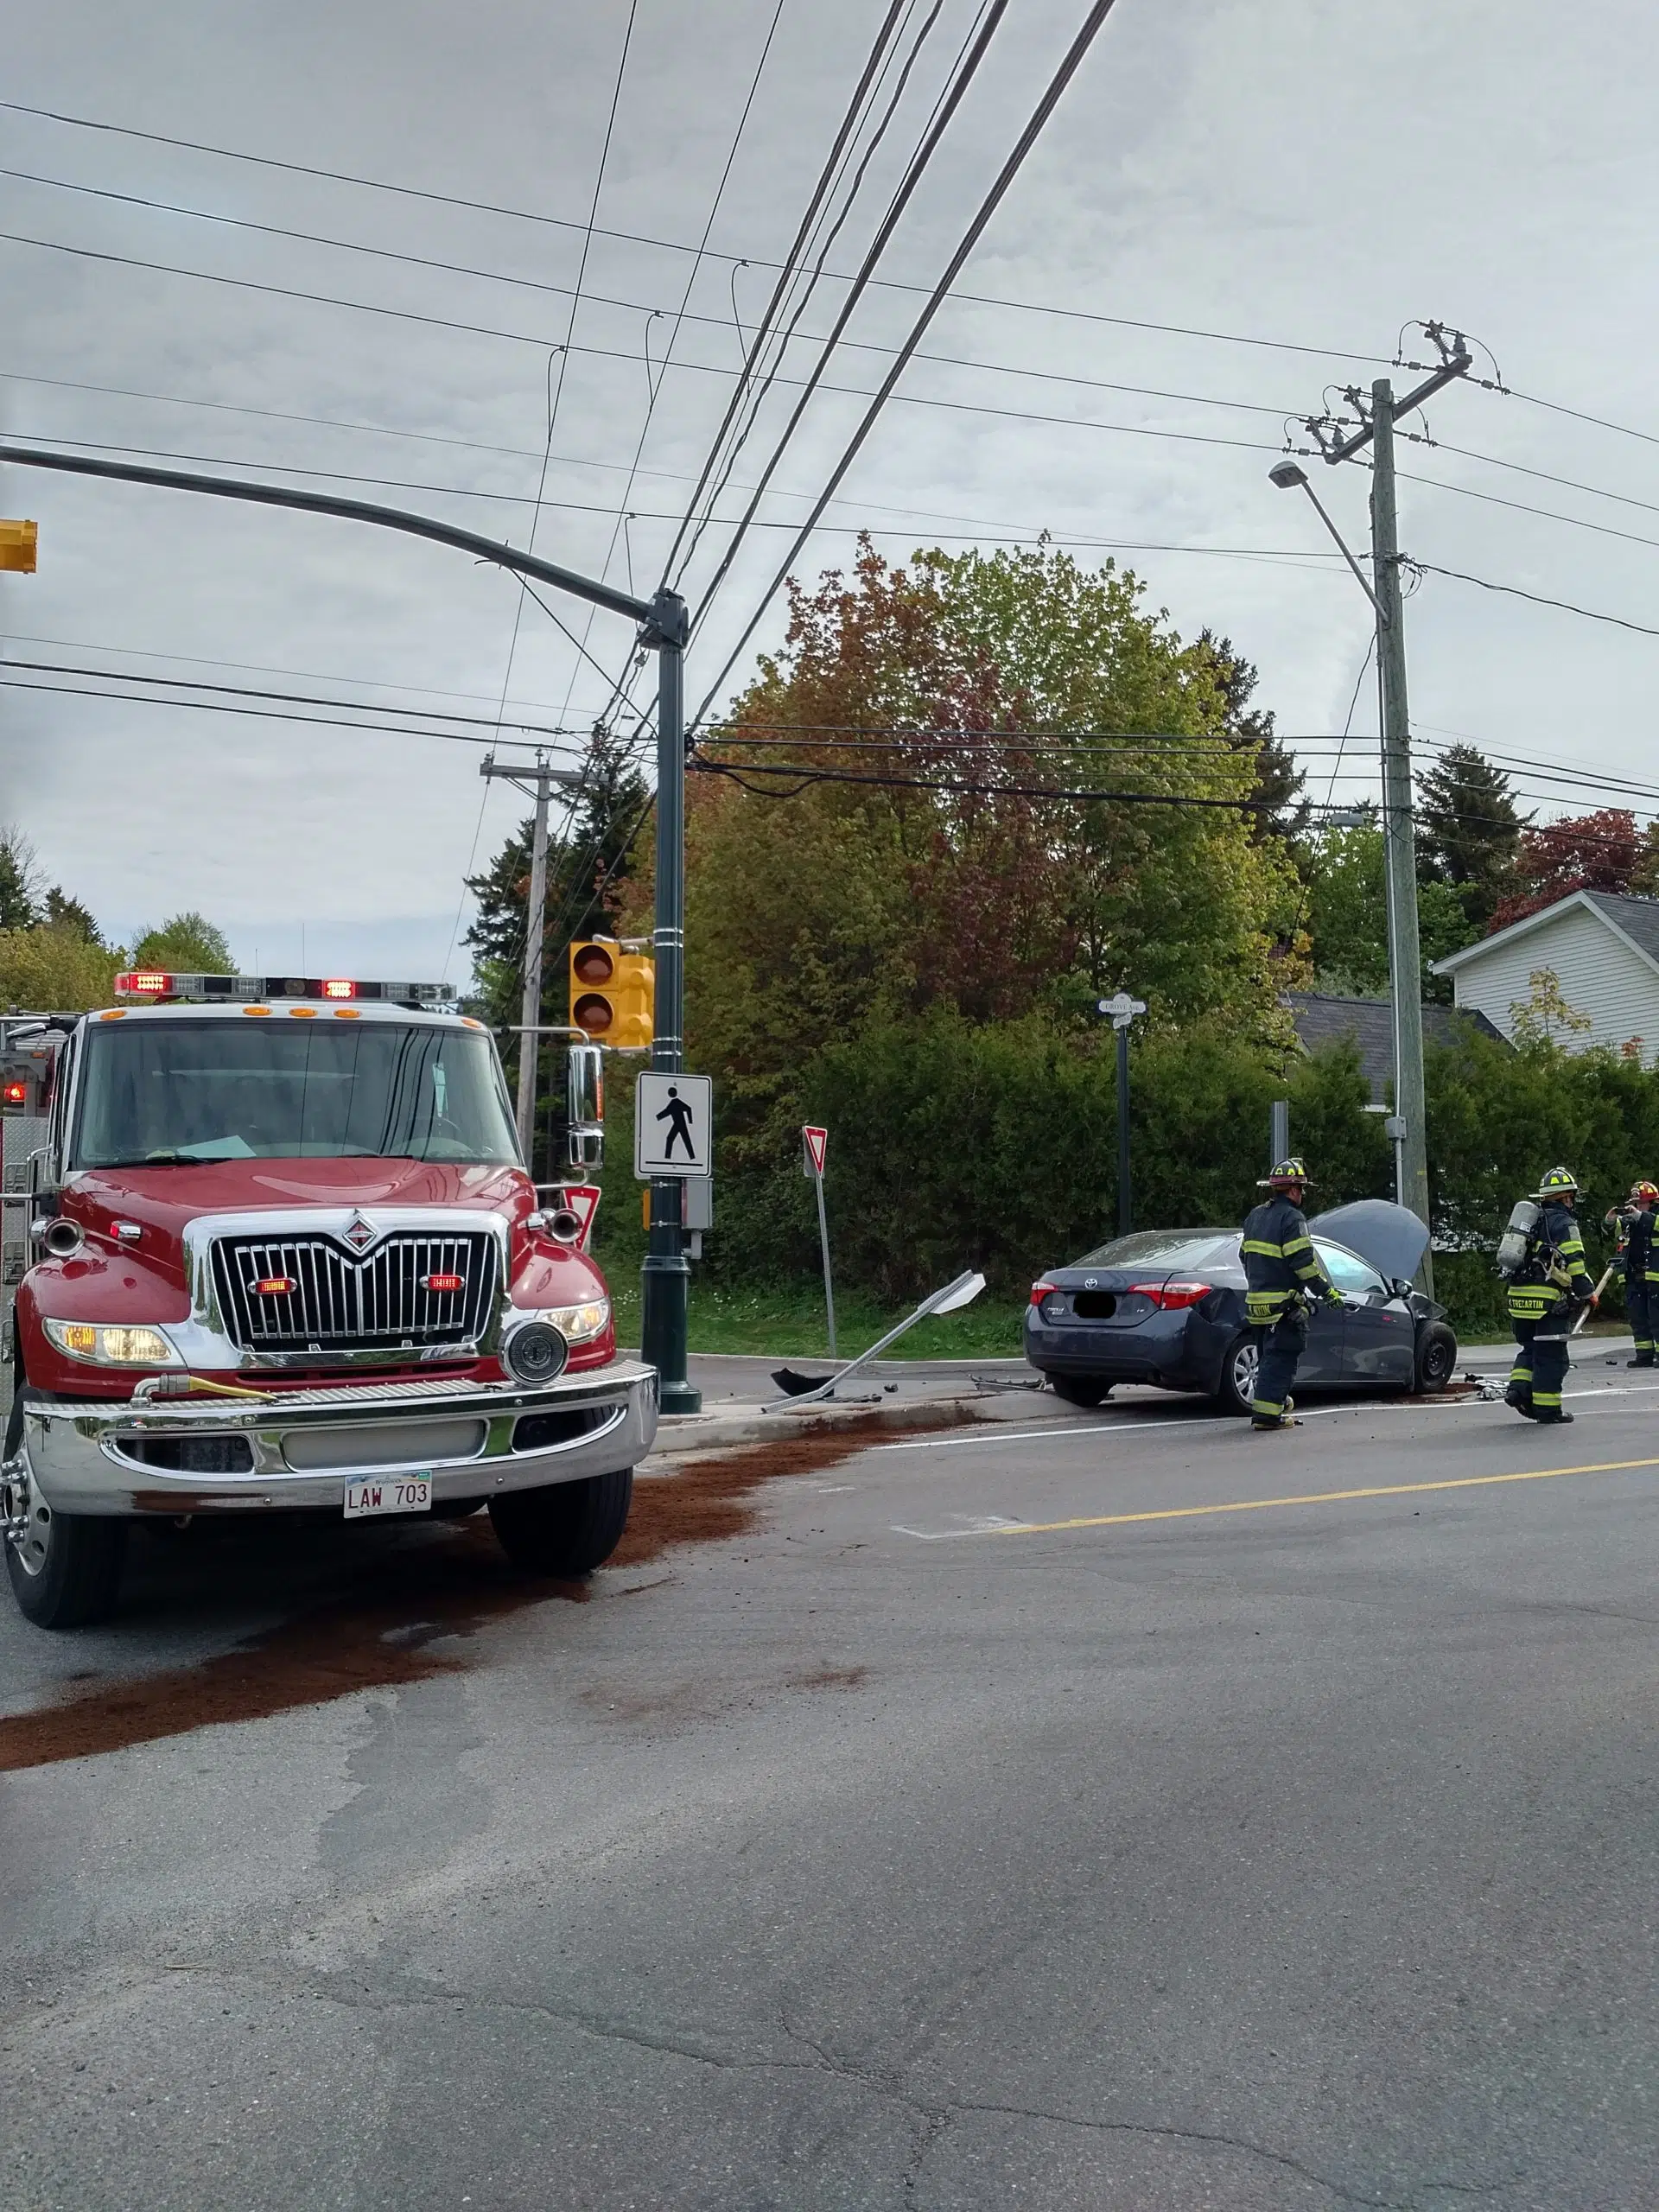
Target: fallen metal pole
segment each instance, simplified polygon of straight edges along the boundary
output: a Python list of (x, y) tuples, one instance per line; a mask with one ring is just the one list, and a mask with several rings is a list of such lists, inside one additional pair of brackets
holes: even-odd
[(957, 1309), (970, 1303), (985, 1287), (985, 1276), (969, 1269), (922, 1302), (910, 1315), (818, 1388), (808, 1393), (772, 1402), (762, 1408), (767, 1411), (802, 1407), (834, 1398), (837, 1386), (869, 1364), (918, 1322), (932, 1315)]

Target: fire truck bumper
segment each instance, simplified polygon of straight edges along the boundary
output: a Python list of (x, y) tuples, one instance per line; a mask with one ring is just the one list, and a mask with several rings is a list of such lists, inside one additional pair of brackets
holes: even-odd
[(581, 1480), (631, 1467), (651, 1448), (658, 1419), (657, 1370), (633, 1361), (620, 1361), (540, 1387), (434, 1381), (284, 1391), (259, 1400), (138, 1401), (99, 1404), (32, 1396), (25, 1410), (23, 1449), (31, 1481), (50, 1507), (69, 1515), (118, 1516), (239, 1510), (343, 1510), (347, 1483), (385, 1476), (429, 1475), (434, 1504), (485, 1500), (501, 1493)]

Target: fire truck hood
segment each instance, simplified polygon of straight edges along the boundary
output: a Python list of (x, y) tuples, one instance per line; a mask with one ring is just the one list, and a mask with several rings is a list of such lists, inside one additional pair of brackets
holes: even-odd
[(177, 1252), (188, 1222), (202, 1215), (302, 1208), (459, 1206), (497, 1211), (518, 1224), (535, 1205), (534, 1192), (521, 1168), (499, 1165), (462, 1165), (380, 1158), (270, 1159), (86, 1169), (74, 1173), (64, 1188), (65, 1211), (100, 1229), (123, 1219), (155, 1232), (158, 1243)]

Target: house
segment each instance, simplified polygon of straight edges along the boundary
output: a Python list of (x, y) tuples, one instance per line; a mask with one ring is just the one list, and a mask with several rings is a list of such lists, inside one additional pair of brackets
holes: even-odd
[(1507, 1037), (1515, 1035), (1514, 1007), (1530, 1001), (1533, 975), (1547, 969), (1557, 978), (1562, 1000), (1589, 1023), (1582, 1031), (1560, 1030), (1555, 1040), (1568, 1050), (1581, 1052), (1597, 1046), (1627, 1048), (1634, 1039), (1642, 1060), (1651, 1065), (1659, 1056), (1659, 899), (1582, 889), (1435, 963), (1433, 972), (1452, 978), (1458, 1007), (1478, 1012)]
[[(1307, 1054), (1339, 1043), (1352, 1043), (1358, 1051), (1361, 1070), (1369, 1083), (1373, 1103), (1386, 1104), (1394, 1079), (1394, 1057), (1391, 1007), (1389, 1000), (1292, 992), (1286, 996), (1298, 1043)], [(1421, 1009), (1425, 1045), (1453, 1046), (1471, 1028), (1499, 1041), (1506, 1041), (1485, 1015), (1441, 1005), (1425, 1004)]]

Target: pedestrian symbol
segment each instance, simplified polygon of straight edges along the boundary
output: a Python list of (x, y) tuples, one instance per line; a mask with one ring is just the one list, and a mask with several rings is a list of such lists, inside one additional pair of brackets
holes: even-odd
[(712, 1174), (712, 1080), (705, 1077), (646, 1072), (639, 1077), (635, 1103), (635, 1173), (639, 1179), (669, 1176), (699, 1179)]

